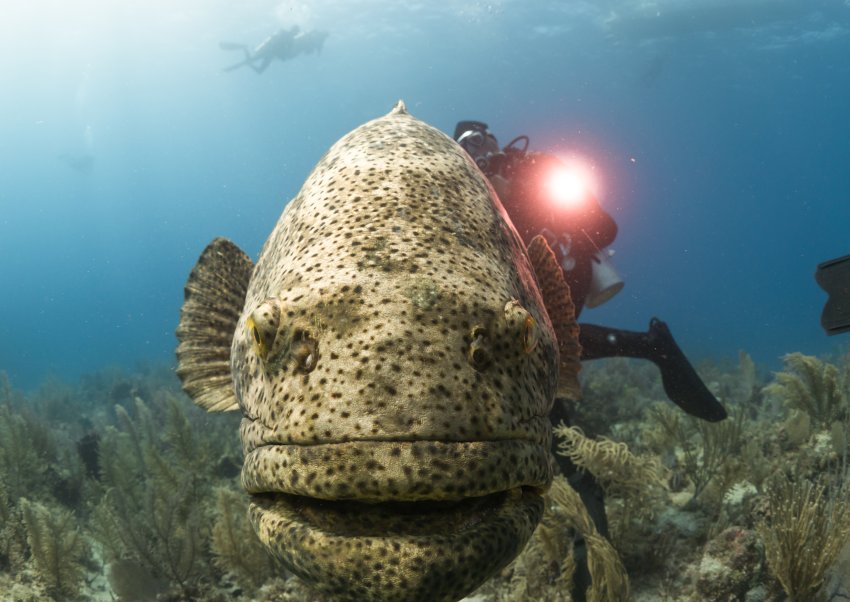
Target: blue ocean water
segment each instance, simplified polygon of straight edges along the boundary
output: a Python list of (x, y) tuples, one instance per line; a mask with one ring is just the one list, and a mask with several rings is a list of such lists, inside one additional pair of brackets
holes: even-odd
[[(0, 25), (0, 364), (17, 388), (32, 388), (52, 373), (68, 379), (112, 365), (172, 361), (183, 282), (204, 246), (215, 236), (226, 235), (255, 257), (279, 214), (325, 150), (346, 131), (387, 112), (400, 97), (414, 115), (450, 133), (459, 119), (484, 119), (503, 144), (518, 134), (529, 134), (533, 149), (583, 156), (595, 166), (600, 201), (620, 225), (614, 262), (626, 281), (626, 289), (605, 306), (583, 313), (583, 321), (643, 330), (654, 314), (665, 320), (692, 359), (733, 357), (741, 348), (770, 366), (787, 352), (823, 353), (837, 348), (842, 338), (827, 339), (818, 323), (825, 296), (812, 279), (816, 263), (850, 252), (850, 5), (843, 0), (668, 0), (391, 2), (387, 0), (244, 1), (206, 0), (5, 0)], [(323, 52), (273, 64), (261, 76), (247, 69), (223, 72), (240, 54), (219, 48), (221, 40), (255, 45), (280, 28), (328, 31)]]

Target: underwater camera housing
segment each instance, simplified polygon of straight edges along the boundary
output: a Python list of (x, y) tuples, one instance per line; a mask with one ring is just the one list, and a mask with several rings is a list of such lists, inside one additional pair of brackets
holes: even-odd
[(815, 278), (820, 287), (829, 295), (821, 316), (821, 325), (829, 336), (850, 331), (850, 255), (841, 257), (820, 263), (817, 267)]
[(622, 290), (625, 284), (610, 260), (612, 252), (606, 252), (602, 250), (598, 250), (591, 255), (591, 281), (585, 303), (588, 308), (595, 308), (605, 303)]

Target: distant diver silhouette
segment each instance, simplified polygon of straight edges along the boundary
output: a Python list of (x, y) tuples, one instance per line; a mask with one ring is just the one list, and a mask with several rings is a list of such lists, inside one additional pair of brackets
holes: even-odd
[(94, 164), (94, 156), (89, 153), (62, 153), (57, 158), (70, 168), (80, 173), (89, 173), (92, 171)]
[(297, 25), (287, 30), (281, 29), (269, 37), (252, 50), (246, 45), (237, 43), (223, 42), (218, 43), (222, 50), (241, 50), (245, 56), (243, 60), (224, 68), (223, 71), (228, 72), (247, 66), (259, 74), (265, 71), (274, 59), (284, 61), (294, 58), (300, 54), (321, 53), (324, 41), (328, 36), (328, 32), (318, 31), (301, 32)]

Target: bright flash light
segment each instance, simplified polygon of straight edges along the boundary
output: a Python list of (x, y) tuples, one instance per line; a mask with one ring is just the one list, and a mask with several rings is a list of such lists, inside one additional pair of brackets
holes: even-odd
[(594, 166), (584, 158), (574, 155), (569, 157), (561, 157), (562, 163), (553, 167), (545, 177), (543, 184), (548, 197), (558, 206), (564, 208), (576, 208), (586, 202), (590, 198), (598, 195), (598, 183)]
[(546, 187), (551, 198), (559, 205), (565, 207), (572, 207), (582, 202), (586, 197), (588, 190), (586, 183), (582, 177), (574, 170), (567, 168), (556, 168), (549, 176), (546, 182)]

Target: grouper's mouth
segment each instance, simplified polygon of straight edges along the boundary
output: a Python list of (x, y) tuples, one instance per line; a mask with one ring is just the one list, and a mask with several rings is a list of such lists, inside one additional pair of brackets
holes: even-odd
[(289, 569), (317, 588), (340, 600), (453, 600), (464, 596), (516, 556), (526, 543), (540, 519), (543, 509), (542, 492), (552, 478), (547, 449), (528, 441), (511, 440), (487, 442), (352, 442), (305, 447), (276, 445), (255, 449), (246, 457), (242, 480), (252, 497), (250, 517), (262, 541)]
[(252, 494), (252, 503), (260, 514), (266, 513), (289, 525), (297, 524), (332, 537), (343, 538), (374, 537), (430, 537), (436, 534), (453, 534), (470, 533), (502, 512), (520, 505), (524, 498), (532, 499), (543, 495), (539, 488), (516, 488), (507, 491), (456, 501), (433, 501), (366, 503), (349, 500), (331, 501), (279, 493)]
[(362, 440), (306, 446), (298, 445), (267, 445), (253, 449), (245, 458), (242, 473), (242, 484), (249, 493), (283, 493), (317, 499), (368, 502), (454, 501), (483, 496), (520, 487), (547, 488), (553, 477), (548, 443), (521, 439), (508, 439), (491, 441), (376, 441)]

